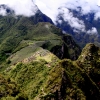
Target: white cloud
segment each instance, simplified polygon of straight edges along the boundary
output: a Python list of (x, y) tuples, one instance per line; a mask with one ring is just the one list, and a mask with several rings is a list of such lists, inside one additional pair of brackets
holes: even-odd
[(87, 31), (87, 34), (98, 34), (97, 29), (94, 27), (92, 27), (92, 29)]
[(43, 13), (50, 17), (53, 21), (56, 19), (57, 14), (57, 10), (61, 2), (60, 0), (48, 0), (50, 1), (46, 0), (34, 0), (35, 3)]
[(62, 24), (62, 20), (59, 19), (56, 21), (60, 24)]
[(97, 12), (95, 15), (95, 16), (94, 20), (98, 20), (96, 19), (100, 18), (100, 12)]
[(65, 22), (66, 22), (72, 27), (75, 32), (78, 31), (85, 32), (85, 25), (83, 21), (78, 19), (79, 18), (74, 17), (72, 13), (66, 8), (65, 7), (61, 7), (61, 9), (60, 7), (58, 12), (59, 14), (57, 18), (57, 22), (59, 23), (59, 21), (61, 25), (61, 21), (59, 19), (61, 16), (63, 18)]
[[(32, 1), (33, 0), (0, 0), (0, 4), (6, 4), (7, 5), (14, 10), (16, 15), (22, 15), (29, 16), (33, 15), (37, 12), (38, 8), (37, 7)], [(2, 14), (2, 10), (0, 10), (0, 14)]]
[(57, 14), (57, 9), (62, 5), (63, 5), (69, 8), (77, 9), (77, 6), (81, 6), (82, 8), (83, 13), (86, 13), (91, 11), (92, 10), (100, 12), (99, 6), (98, 8), (96, 5), (100, 5), (100, 0), (95, 0), (97, 1), (93, 0), (48, 0), (50, 1), (46, 0), (0, 0), (0, 4), (6, 4), (12, 8), (16, 11), (16, 14), (20, 14), (27, 15), (27, 16), (34, 15), (37, 9), (37, 8), (34, 4), (34, 3), (38, 5), (37, 6), (41, 9), (41, 11), (47, 15), (54, 20), (55, 20), (55, 18)]
[(37, 4), (37, 5), (42, 12), (47, 15), (52, 19), (53, 19), (53, 22), (56, 18), (57, 14), (57, 10), (61, 5), (62, 7), (62, 5), (67, 7), (70, 8), (77, 9), (77, 6), (81, 6), (82, 8), (83, 13), (86, 13), (91, 11), (92, 10), (100, 12), (100, 8), (99, 10), (98, 7), (95, 5), (100, 5), (100, 0), (95, 0), (97, 1), (93, 0), (48, 0), (50, 1), (46, 0), (0, 0), (0, 4), (6, 4), (12, 8), (16, 11), (16, 14), (21, 14), (25, 15), (30, 16), (35, 14), (37, 10), (37, 8), (34, 4), (34, 3)]
[(44, 13), (50, 17), (52, 20), (53, 18), (53, 22), (54, 21), (57, 14), (57, 11), (60, 6), (66, 6), (68, 8), (77, 9), (77, 7), (81, 6), (82, 8), (82, 13), (85, 14), (91, 12), (91, 11), (100, 12), (100, 8), (96, 5), (100, 5), (100, 0), (95, 0), (97, 1), (93, 0), (48, 0), (50, 1), (46, 0), (34, 0), (34, 1), (42, 11)]
[(4, 15), (6, 15), (6, 11), (4, 9), (0, 8), (0, 15), (6, 16)]

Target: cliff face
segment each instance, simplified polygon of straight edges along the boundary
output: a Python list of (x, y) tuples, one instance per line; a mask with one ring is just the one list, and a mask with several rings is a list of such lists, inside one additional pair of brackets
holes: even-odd
[(99, 89), (100, 89), (100, 77), (99, 79), (100, 75), (100, 66), (99, 68), (100, 64), (100, 48), (96, 46), (93, 44), (87, 44), (85, 48), (83, 50), (80, 56), (79, 55), (79, 60), (78, 58), (77, 62), (82, 69), (84, 69), (94, 82), (95, 82)]
[(57, 45), (52, 48), (51, 51), (53, 53), (58, 57), (61, 59), (68, 58), (69, 59), (76, 60), (80, 54), (81, 50), (80, 48), (75, 42), (72, 38), (71, 36), (67, 35), (63, 36), (62, 37), (62, 41), (63, 41), (61, 46), (59, 46)]

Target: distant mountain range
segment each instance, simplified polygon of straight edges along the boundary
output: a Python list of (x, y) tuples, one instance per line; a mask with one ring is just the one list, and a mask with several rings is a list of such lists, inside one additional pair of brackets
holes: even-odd
[[(35, 15), (29, 17), (32, 21), (34, 18), (34, 22), (35, 24), (39, 22), (50, 22), (51, 24), (55, 24), (57, 27), (61, 28), (64, 34), (67, 33), (71, 35), (73, 37), (77, 44), (79, 44), (82, 48), (88, 43), (93, 43), (99, 46), (100, 46), (100, 20), (98, 17), (97, 20), (95, 15), (96, 15), (95, 11), (91, 11), (90, 13), (82, 14), (82, 9), (81, 7), (77, 7), (77, 11), (76, 9), (71, 9), (64, 6), (60, 7), (58, 10), (58, 15), (56, 17), (56, 21), (53, 23), (52, 20), (40, 11), (37, 6), (35, 6), (37, 10), (36, 11), (32, 10), (35, 12)], [(16, 16), (15, 11), (9, 7), (5, 5), (1, 5), (0, 8), (0, 9), (2, 13), (3, 16), (3, 14), (5, 15), (9, 15)], [(17, 17), (19, 16), (18, 14)], [(23, 16), (22, 14), (21, 16)]]
[(99, 17), (98, 19), (95, 19), (96, 15), (95, 17), (95, 12), (91, 11), (90, 13), (82, 14), (81, 7), (78, 7), (77, 10), (70, 9), (65, 7), (62, 7), (58, 9), (58, 13), (59, 12), (57, 16), (56, 25), (56, 26), (60, 28), (66, 33), (68, 33), (72, 35), (72, 36), (78, 44), (82, 47), (84, 47), (86, 44), (92, 42), (90, 43), (95, 43), (96, 45), (100, 46), (100, 21)]

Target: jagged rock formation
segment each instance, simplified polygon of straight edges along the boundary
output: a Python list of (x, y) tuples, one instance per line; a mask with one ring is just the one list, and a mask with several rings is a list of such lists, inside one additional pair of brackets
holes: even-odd
[(80, 48), (74, 41), (70, 35), (65, 35), (67, 36), (62, 36), (62, 38), (63, 42), (61, 46), (57, 46), (57, 45), (52, 48), (51, 51), (53, 53), (61, 59), (68, 58), (69, 59), (76, 60), (77, 59), (79, 54), (80, 54), (81, 50)]

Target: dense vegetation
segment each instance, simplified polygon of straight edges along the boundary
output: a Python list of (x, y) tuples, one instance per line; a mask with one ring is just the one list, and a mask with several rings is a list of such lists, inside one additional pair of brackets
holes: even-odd
[[(39, 23), (37, 20), (37, 23), (34, 22), (35, 19), (34, 19), (37, 15), (36, 15), (33, 17), (29, 17), (29, 18), (21, 16), (17, 16), (17, 18), (14, 17), (9, 15), (10, 16), (6, 16), (2, 17), (1, 15), (0, 22), (1, 23), (0, 25), (1, 29), (0, 34), (0, 60), (1, 58), (0, 62), (13, 53), (15, 53), (26, 47), (29, 48), (33, 46), (34, 51), (40, 47), (41, 47), (50, 51), (57, 55), (58, 57), (62, 59), (63, 58), (69, 58), (74, 60), (78, 58), (78, 54), (79, 55), (81, 51), (80, 47), (76, 45), (76, 44), (71, 37), (72, 36), (67, 35), (63, 35), (61, 30), (53, 25), (47, 22), (41, 22), (42, 18)], [(43, 16), (39, 14), (37, 18), (38, 19), (38, 17)], [(67, 49), (68, 53), (65, 53)], [(52, 23), (49, 19), (48, 21)], [(59, 49), (55, 48), (58, 47)], [(66, 40), (67, 38), (67, 42)], [(58, 52), (55, 52), (56, 51)]]
[[(39, 56), (34, 60), (29, 61), (31, 62), (20, 62), (14, 65), (11, 65), (5, 69), (0, 77), (1, 84), (0, 87), (2, 91), (1, 91), (0, 95), (2, 95), (1, 98), (1, 100), (21, 100), (23, 97), (23, 100), (39, 100), (37, 99), (44, 100), (62, 100), (60, 99), (67, 100), (69, 99), (74, 100), (99, 100), (100, 96), (100, 71), (99, 64), (100, 66), (100, 60), (99, 62), (100, 56), (99, 57), (100, 51), (100, 49), (93, 44), (88, 44), (83, 50), (81, 54), (78, 59), (79, 60), (73, 61), (72, 61), (68, 59), (59, 60), (56, 56), (52, 55), (51, 54), (51, 58), (50, 57), (48, 58), (52, 60), (44, 59), (48, 54), (47, 51), (39, 60)], [(5, 77), (1, 76), (4, 75)], [(8, 77), (10, 78), (5, 78)]]

